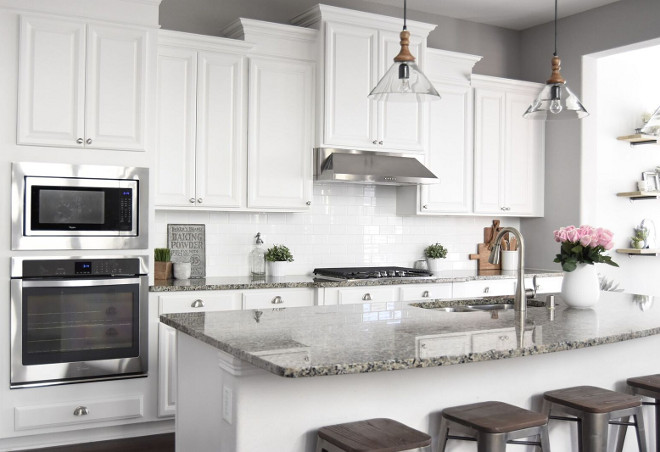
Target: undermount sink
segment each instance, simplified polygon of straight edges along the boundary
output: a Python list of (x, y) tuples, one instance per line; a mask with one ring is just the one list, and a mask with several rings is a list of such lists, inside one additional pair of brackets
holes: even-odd
[[(511, 298), (507, 298), (501, 297), (499, 302), (493, 303), (491, 299), (450, 300), (444, 301), (439, 301), (411, 303), (412, 306), (439, 311), (450, 312), (461, 312), (506, 311), (514, 309), (514, 305), (511, 301)], [(530, 298), (527, 302), (529, 307), (545, 306), (544, 303)]]
[(514, 305), (511, 303), (506, 303), (502, 304), (492, 304), (476, 305), (466, 306), (469, 308), (475, 310), (489, 311), (494, 310), (509, 310), (514, 308)]

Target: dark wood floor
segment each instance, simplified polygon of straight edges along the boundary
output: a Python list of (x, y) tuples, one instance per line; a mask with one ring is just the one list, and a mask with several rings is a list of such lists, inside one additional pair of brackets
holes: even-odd
[(115, 440), (104, 441), (64, 446), (52, 447), (26, 451), (24, 452), (174, 452), (174, 433)]

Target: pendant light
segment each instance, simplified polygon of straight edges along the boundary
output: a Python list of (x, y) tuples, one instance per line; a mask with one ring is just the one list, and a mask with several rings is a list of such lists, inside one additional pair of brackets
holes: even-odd
[(524, 118), (531, 119), (552, 120), (575, 119), (580, 119), (589, 115), (577, 96), (569, 89), (564, 78), (560, 75), (561, 61), (557, 54), (557, 0), (555, 0), (554, 39), (554, 52), (552, 60), (552, 73), (545, 86), (523, 115)]
[(401, 48), (399, 53), (394, 59), (394, 63), (381, 79), (372, 91), (368, 95), (369, 98), (380, 101), (416, 102), (432, 100), (439, 100), (440, 96), (426, 76), (421, 71), (415, 62), (415, 58), (410, 52), (409, 48), (410, 38), (410, 34), (407, 30), (406, 19), (406, 0), (404, 0), (404, 22), (403, 29), (400, 34), (400, 42)]

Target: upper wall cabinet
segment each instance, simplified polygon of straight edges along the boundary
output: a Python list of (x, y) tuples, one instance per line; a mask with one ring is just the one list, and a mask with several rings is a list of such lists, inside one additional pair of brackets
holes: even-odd
[(145, 151), (147, 128), (147, 93), (146, 84), (150, 31), (139, 28), (97, 24), (41, 17), (22, 16), (20, 23), (19, 77), (17, 144), (48, 146)]
[(156, 184), (155, 206), (183, 207), (238, 208), (243, 206), (246, 192), (246, 142), (245, 138), (247, 87), (247, 51), (251, 45), (232, 40), (189, 35), (175, 32), (161, 31), (159, 35), (157, 101), (157, 135)]
[(541, 84), (481, 76), (473, 76), (472, 83), (475, 98), (474, 169), (474, 213), (504, 216), (543, 216), (544, 164), (544, 142), (545, 121), (525, 120), (522, 115), (528, 106), (542, 88)]
[(429, 103), (429, 130), (425, 165), (438, 177), (438, 183), (419, 186), (397, 187), (397, 212), (401, 215), (470, 214), (473, 208), (473, 126), (472, 90), (470, 86), (470, 77), (474, 64), (482, 58), (478, 56), (432, 49), (428, 49), (426, 74), (442, 97), (439, 101)]
[[(399, 33), (402, 26), (402, 19), (360, 12), (322, 5), (318, 5), (292, 20), (295, 24), (317, 28), (321, 31), (321, 47), (323, 62), (321, 89), (323, 104), (320, 110), (318, 142), (319, 146), (379, 150), (404, 150), (423, 151), (427, 133), (424, 106), (416, 103), (383, 103), (370, 100), (367, 95), (393, 63), (393, 59), (400, 49)], [(411, 50), (421, 68), (425, 65), (426, 37), (436, 26), (408, 21), (408, 27), (411, 32)]]

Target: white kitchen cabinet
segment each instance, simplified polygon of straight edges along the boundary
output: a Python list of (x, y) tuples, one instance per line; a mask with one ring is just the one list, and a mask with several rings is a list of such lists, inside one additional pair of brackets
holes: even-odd
[(399, 301), (398, 286), (386, 285), (384, 286), (368, 286), (356, 287), (324, 288), (324, 304), (328, 305), (339, 304), (345, 305), (349, 304), (370, 303)]
[(264, 56), (250, 56), (248, 142), (248, 195), (247, 206), (251, 209), (283, 209), (308, 210), (312, 200), (312, 159), (315, 75), (315, 63), (310, 61)]
[(243, 294), (243, 309), (255, 309), (296, 307), (309, 306), (314, 305), (315, 299), (314, 289), (294, 288), (283, 288), (281, 289), (261, 289), (245, 291)]
[[(406, 150), (423, 151), (426, 143), (427, 126), (425, 105), (416, 103), (384, 103), (370, 100), (367, 96), (380, 79), (393, 63), (393, 59), (400, 49), (401, 19), (360, 12), (324, 5), (318, 5), (293, 20), (296, 24), (321, 30), (321, 50), (323, 57), (323, 101), (320, 118), (319, 145), (327, 147), (352, 148), (378, 150)], [(408, 21), (408, 28), (411, 33), (410, 49), (420, 67), (424, 67), (427, 35), (436, 26)]]
[(411, 284), (399, 286), (399, 301), (422, 301), (446, 298), (452, 298), (452, 282), (446, 283), (422, 284)]
[(522, 114), (541, 88), (541, 84), (495, 78), (484, 76), (474, 76), (472, 82), (475, 97), (474, 170), (475, 191), (474, 198), (474, 214), (494, 214), (502, 216), (543, 216), (544, 166), (544, 139), (545, 121), (524, 120)]
[[(159, 315), (173, 313), (200, 312), (235, 310), (241, 309), (241, 293), (237, 291), (221, 291), (203, 292), (192, 292), (158, 295)], [(158, 416), (163, 417), (175, 415), (176, 397), (176, 354), (175, 345), (176, 333), (174, 329), (164, 324), (159, 322), (158, 327)]]
[(147, 95), (148, 53), (153, 32), (140, 28), (101, 24), (32, 16), (21, 16), (20, 21), (17, 144), (30, 145), (137, 151), (145, 151), (147, 123)]
[(458, 282), (453, 283), (452, 292), (452, 298), (472, 298), (490, 296), (496, 296), (513, 295), (515, 292), (515, 279), (502, 279), (500, 280), (478, 280)]
[(246, 149), (245, 130), (247, 66), (246, 44), (219, 38), (206, 38), (165, 31), (161, 33), (158, 54), (157, 116), (156, 205), (168, 207), (238, 208), (244, 206), (246, 189)]

